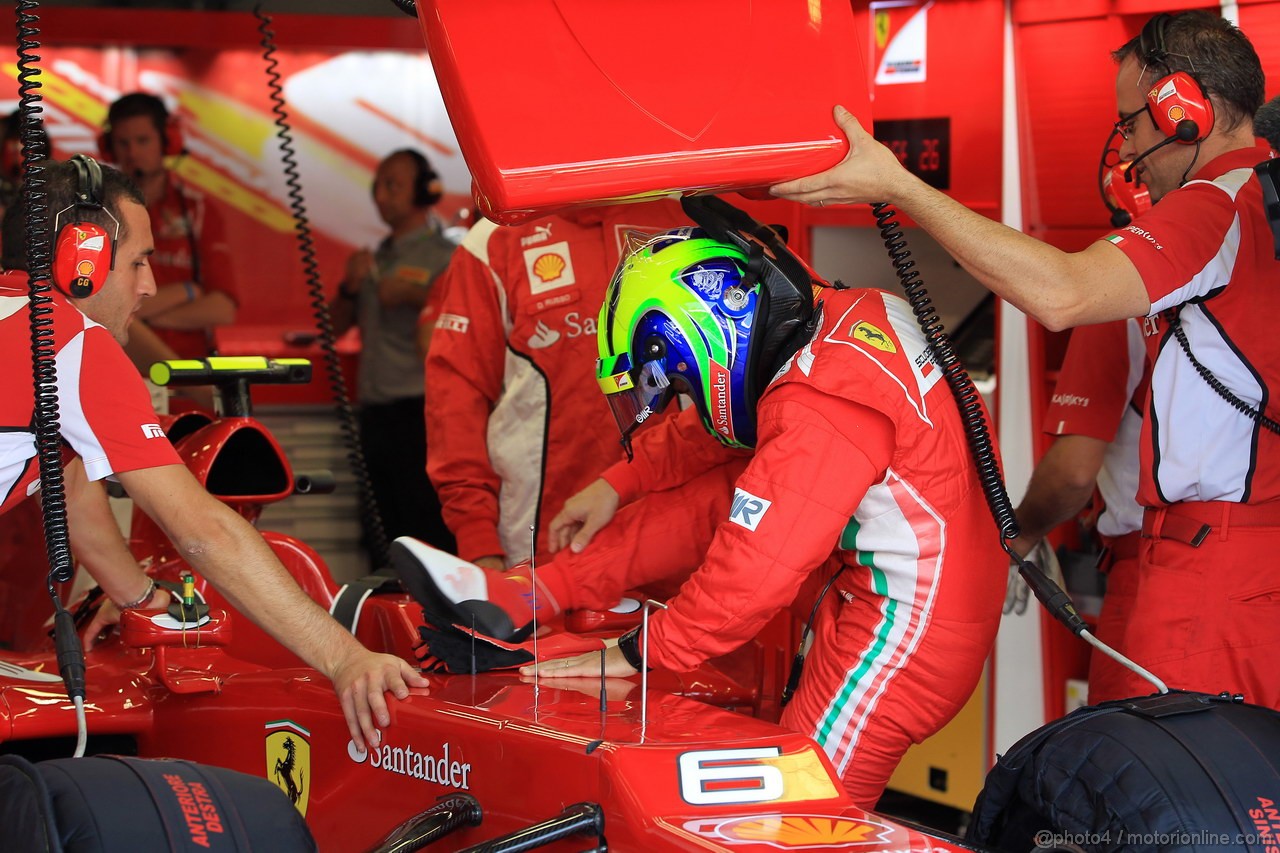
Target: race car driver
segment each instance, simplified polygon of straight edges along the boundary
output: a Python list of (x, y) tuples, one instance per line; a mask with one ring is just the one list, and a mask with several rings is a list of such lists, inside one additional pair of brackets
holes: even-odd
[[(62, 435), (83, 463), (66, 479), (72, 547), (122, 608), (154, 607), (155, 586), (138, 568), (124, 546), (98, 481), (113, 476), (119, 480), (139, 507), (158, 523), (194, 568), (206, 576), (234, 604), (281, 643), (333, 681), (355, 745), (379, 742), (378, 727), (390, 724), (384, 692), (404, 698), (410, 686), (425, 687), (425, 680), (400, 658), (369, 652), (297, 586), (253, 526), (204, 490), (180, 460), (159, 426), (143, 384), (121, 347), (140, 303), (156, 291), (148, 262), (154, 246), (142, 194), (121, 173), (79, 156), (67, 163), (44, 163), (50, 214), (61, 227), (54, 264), (56, 289), (50, 293)], [(39, 489), (33, 432), (33, 395), (28, 372), (14, 368), (4, 373), (7, 385), (0, 399), (0, 489), (3, 512)], [(26, 275), (6, 274), (0, 281), (0, 348), (8, 365), (29, 364), (31, 343)], [(97, 269), (88, 295), (72, 298), (80, 273)]]
[[(712, 238), (701, 229), (683, 229), (644, 240), (621, 263), (600, 314), (598, 378), (626, 439), (681, 391), (693, 397), (696, 407), (635, 438), (635, 464), (620, 463), (552, 523), (552, 535), (562, 541), (589, 517), (593, 525), (625, 505), (585, 547), (567, 549), (537, 569), (538, 609), (608, 608), (627, 589), (700, 564), (674, 597), (649, 620), (649, 666), (688, 670), (747, 641), (803, 588), (830, 586), (814, 607), (810, 656), (782, 723), (813, 737), (827, 752), (855, 803), (872, 807), (906, 749), (941, 728), (971, 696), (995, 636), (1004, 581), (1002, 553), (967, 448), (958, 408), (904, 301), (877, 289), (827, 290), (815, 311), (808, 271), (776, 242), (780, 268), (748, 244)], [(532, 615), (528, 567), (500, 573), (437, 562), (421, 544), (399, 541), (400, 557), (422, 563), (448, 619), (519, 638)], [(606, 652), (605, 667), (610, 676), (635, 675), (645, 640), (636, 628)], [(542, 677), (594, 676), (601, 672), (600, 654), (594, 653), (538, 665)], [(698, 508), (716, 503), (723, 513), (710, 519)], [(695, 556), (689, 541), (700, 538), (710, 546)]]

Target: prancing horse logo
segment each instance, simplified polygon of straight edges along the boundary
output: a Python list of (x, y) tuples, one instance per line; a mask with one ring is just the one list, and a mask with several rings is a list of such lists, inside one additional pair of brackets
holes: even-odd
[(305, 816), (308, 799), (308, 780), (310, 760), (309, 732), (291, 721), (282, 720), (266, 723), (266, 762), (269, 778), (284, 791), (299, 812)]
[(878, 327), (866, 321), (860, 321), (851, 328), (850, 336), (856, 340), (867, 344), (881, 351), (892, 354), (897, 353), (897, 348), (888, 336)]

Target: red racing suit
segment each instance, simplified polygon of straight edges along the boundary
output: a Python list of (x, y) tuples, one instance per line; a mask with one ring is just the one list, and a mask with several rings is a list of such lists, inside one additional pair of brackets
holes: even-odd
[(970, 698), (991, 648), (1000, 617), (1006, 561), (971, 461), (958, 409), (904, 301), (879, 290), (827, 291), (821, 324), (810, 342), (776, 376), (758, 401), (758, 444), (751, 455), (723, 448), (703, 430), (692, 409), (636, 434), (636, 463), (613, 468), (605, 475), (628, 503), (581, 554), (563, 553), (539, 569), (539, 576), (564, 594), (563, 608), (608, 608), (624, 590), (697, 566), (678, 593), (650, 622), (649, 652), (652, 665), (686, 671), (747, 641), (796, 596), (837, 576), (815, 619), (813, 644), (797, 694), (783, 714), (783, 724), (810, 735), (825, 749), (857, 804), (873, 806), (906, 749), (940, 729)]
[[(147, 207), (156, 248), (150, 262), (157, 287), (191, 281), (205, 292), (222, 292), (238, 305), (239, 300), (235, 285), (229, 245), (226, 240), (223, 223), (215, 206), (208, 203), (204, 197), (189, 191), (170, 172), (167, 177), (164, 196)], [(180, 358), (204, 358), (210, 354), (211, 343), (206, 331), (154, 328), (155, 333), (173, 348)]]
[[(1159, 318), (1146, 318), (1141, 321), (1133, 319), (1080, 327), (1072, 332), (1052, 400), (1044, 418), (1045, 432), (1054, 435), (1081, 435), (1108, 443), (1096, 483), (1104, 505), (1095, 526), (1107, 550), (1102, 568), (1109, 576), (1096, 632), (1098, 638), (1112, 647), (1122, 643), (1126, 620), (1135, 605), (1138, 571), (1137, 555), (1143, 511), (1136, 498), (1139, 476), (1139, 441), (1142, 424), (1142, 407), (1147, 395), (1147, 358), (1143, 330), (1159, 329)], [(1126, 669), (1098, 650), (1092, 649), (1089, 668), (1089, 701), (1093, 703), (1125, 697)]]
[[(180, 463), (179, 457), (159, 425), (147, 391), (121, 347), (106, 329), (87, 318), (56, 290), (51, 292), (61, 434), (83, 461), (89, 479), (98, 480), (115, 473)], [(3, 372), (0, 384), (0, 514), (9, 510), (35, 490), (39, 476), (34, 437), (34, 397), (30, 372), (16, 367), (32, 363), (26, 273), (0, 274), (0, 355), (11, 368)]]
[[(1275, 607), (1280, 588), (1280, 439), (1221, 397), (1196, 370), (1171, 330), (1147, 337), (1152, 370), (1142, 434), (1139, 500), (1145, 507), (1135, 608), (1127, 616), (1121, 650), (1175, 688), (1243, 694), (1248, 701), (1280, 709), (1280, 686), (1273, 674), (1280, 652), (1280, 624)], [(1153, 317), (1172, 310), (1194, 356), (1239, 399), (1273, 419), (1280, 417), (1271, 402), (1280, 388), (1280, 339), (1271, 320), (1280, 308), (1280, 268), (1254, 165), (1267, 157), (1264, 150), (1249, 148), (1226, 152), (1203, 166), (1188, 184), (1170, 193), (1128, 227), (1105, 238), (1126, 254), (1147, 287)], [(1127, 675), (1128, 696), (1151, 693), (1151, 684)]]
[(500, 554), (509, 565), (529, 557), (531, 525), (536, 525), (539, 553), (546, 547), (545, 526), (567, 500), (622, 456), (615, 423), (594, 379), (597, 315), (629, 229), (656, 232), (688, 224), (678, 205), (666, 201), (588, 209), (505, 228), (483, 220), (469, 232), (438, 284), (442, 292), (426, 366), (427, 470), (440, 498), (445, 521), (457, 539), (459, 556), (469, 560)]

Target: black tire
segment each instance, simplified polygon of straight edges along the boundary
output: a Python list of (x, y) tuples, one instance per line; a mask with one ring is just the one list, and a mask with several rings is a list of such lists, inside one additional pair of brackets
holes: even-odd
[(1041, 851), (1057, 849), (1098, 853), (1102, 851), (1181, 851), (1188, 853), (1220, 853), (1223, 849), (1275, 853), (1280, 826), (1280, 715), (1272, 710), (1200, 694), (1175, 693), (1084, 708), (1024, 738), (997, 763), (977, 801), (967, 841), (1002, 851)]

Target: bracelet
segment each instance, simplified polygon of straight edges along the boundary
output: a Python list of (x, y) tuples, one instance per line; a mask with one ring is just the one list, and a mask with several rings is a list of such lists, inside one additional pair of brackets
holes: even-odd
[(627, 663), (639, 672), (643, 670), (643, 657), (639, 648), (639, 638), (641, 627), (637, 626), (621, 636), (618, 641), (617, 646), (622, 653)]
[(134, 601), (122, 604), (117, 602), (115, 607), (122, 612), (130, 610), (143, 609), (150, 603), (155, 596), (157, 589), (157, 584), (153, 578), (148, 578), (148, 586), (142, 595)]

